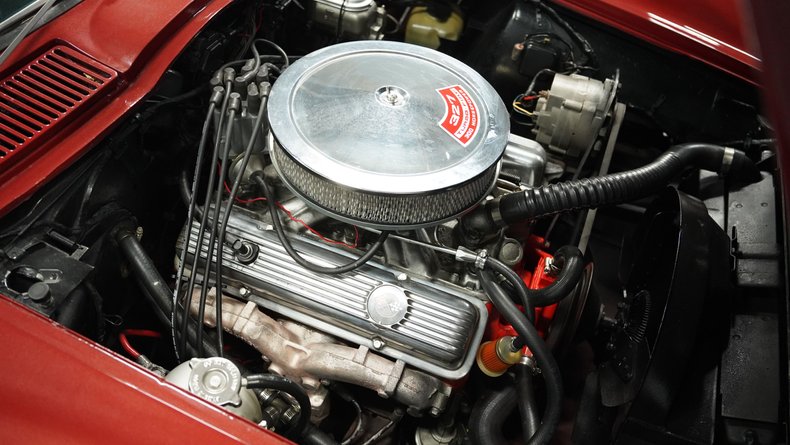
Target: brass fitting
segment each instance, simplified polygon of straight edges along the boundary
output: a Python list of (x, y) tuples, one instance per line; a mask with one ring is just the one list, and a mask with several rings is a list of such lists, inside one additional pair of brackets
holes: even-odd
[(477, 354), (476, 360), (479, 367), (483, 373), (491, 377), (497, 377), (503, 374), (513, 365), (519, 363), (522, 357), (521, 351), (517, 348), (514, 350), (513, 342), (516, 337), (506, 336), (494, 341), (484, 342), (480, 347)]

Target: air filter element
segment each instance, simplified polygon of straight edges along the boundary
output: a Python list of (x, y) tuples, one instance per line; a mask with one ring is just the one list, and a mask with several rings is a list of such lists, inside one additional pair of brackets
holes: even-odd
[(333, 217), (356, 224), (382, 229), (418, 228), (450, 219), (474, 206), (485, 196), (494, 184), (509, 132), (509, 118), (504, 105), (495, 91), (480, 75), (464, 64), (444, 54), (425, 48), (398, 42), (365, 41), (334, 45), (307, 55), (285, 70), (272, 89), (268, 106), (270, 128), (276, 143), (272, 145), (272, 158), (276, 169), (290, 189), (310, 204)]

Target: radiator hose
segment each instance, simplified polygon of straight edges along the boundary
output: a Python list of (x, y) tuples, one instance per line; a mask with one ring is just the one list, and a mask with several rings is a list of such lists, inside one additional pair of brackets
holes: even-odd
[(540, 422), (535, 404), (535, 397), (532, 379), (532, 371), (527, 365), (516, 365), (517, 379), (516, 388), (510, 385), (488, 393), (483, 396), (476, 402), (470, 415), (469, 426), (470, 437), (474, 445), (491, 445), (508, 443), (502, 432), (509, 415), (518, 407), (521, 417), (522, 432), (525, 442), (529, 442), (539, 428)]
[(506, 440), (502, 433), (502, 429), (506, 421), (508, 416), (515, 409), (518, 396), (516, 392), (512, 386), (507, 386), (495, 391), (488, 393), (476, 402), (471, 413), (468, 427), (471, 438), (474, 445), (484, 445), (505, 444)]
[[(113, 231), (115, 240), (122, 255), (126, 260), (132, 273), (138, 281), (150, 303), (155, 314), (161, 323), (165, 326), (170, 326), (169, 314), (173, 311), (172, 292), (139, 241), (134, 230), (130, 224), (122, 223)], [(210, 337), (203, 341), (204, 350), (211, 356), (216, 356), (217, 353), (214, 340)], [(196, 346), (197, 331), (191, 324), (187, 334), (190, 344)]]
[(555, 252), (553, 256), (554, 264), (560, 271), (554, 282), (543, 288), (533, 290), (529, 289), (528, 297), (531, 301), (533, 307), (543, 307), (558, 303), (572, 292), (580, 281), (584, 268), (584, 262), (582, 252), (575, 246), (563, 246)]
[[(521, 344), (528, 346), (540, 370), (546, 385), (546, 407), (541, 421), (532, 437), (526, 442), (530, 445), (549, 443), (559, 422), (562, 408), (563, 389), (562, 378), (559, 367), (549, 348), (539, 334), (536, 328), (516, 306), (494, 279), (490, 271), (496, 260), (489, 258), (486, 263), (487, 270), (481, 270), (479, 274), (483, 287), (494, 306), (513, 327), (518, 334)], [(515, 404), (509, 406), (509, 396), (502, 394), (491, 400), (481, 400), (482, 406), (478, 407), (479, 416), (471, 416), (477, 423), (471, 423), (470, 431), (475, 442), (479, 445), (493, 445), (502, 443), (498, 434), (502, 424), (497, 421), (492, 424), (491, 420), (497, 418), (499, 413), (511, 410)]]
[(674, 146), (651, 163), (636, 169), (602, 176), (557, 183), (505, 195), (480, 207), (462, 219), (463, 231), (473, 238), (482, 234), (491, 233), (504, 226), (521, 221), (534, 219), (568, 211), (620, 204), (644, 197), (657, 191), (668, 184), (676, 175), (691, 167), (717, 172), (737, 180), (751, 183), (760, 180), (760, 172), (753, 162), (741, 151), (708, 143), (688, 143)]

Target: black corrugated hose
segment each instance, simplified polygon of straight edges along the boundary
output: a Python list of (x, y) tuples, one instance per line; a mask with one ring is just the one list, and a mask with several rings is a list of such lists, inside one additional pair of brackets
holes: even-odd
[(633, 170), (550, 185), (504, 196), (499, 203), (499, 209), (504, 223), (511, 223), (527, 219), (532, 219), (561, 212), (623, 203), (643, 197), (656, 191), (667, 184), (677, 175), (687, 168), (692, 166), (711, 171), (719, 171), (723, 169), (735, 175), (746, 174), (745, 179), (759, 180), (759, 173), (750, 159), (742, 152), (710, 144), (694, 143), (675, 146), (648, 165)]
[(743, 152), (734, 149), (706, 143), (688, 143), (674, 146), (650, 164), (633, 170), (596, 177), (569, 181), (504, 195), (499, 201), (479, 208), (462, 221), (466, 233), (492, 233), (502, 226), (568, 211), (620, 204), (647, 196), (667, 185), (675, 176), (692, 167), (718, 172), (740, 181), (755, 182), (760, 179), (759, 170)]

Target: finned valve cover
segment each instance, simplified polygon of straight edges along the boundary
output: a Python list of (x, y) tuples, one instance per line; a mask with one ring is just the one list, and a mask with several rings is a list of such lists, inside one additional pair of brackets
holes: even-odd
[(336, 218), (369, 227), (392, 229), (423, 227), (453, 218), (478, 203), (494, 184), (509, 132), (509, 118), (505, 106), (493, 88), (476, 72), (459, 61), (439, 52), (405, 43), (365, 41), (339, 44), (309, 54), (284, 71), (273, 87), (268, 108), (270, 127), (276, 143), (272, 145), (272, 159), (279, 174), (292, 191), (314, 206)]
[[(339, 276), (321, 274), (306, 270), (293, 261), (273, 232), (260, 229), (260, 222), (247, 212), (240, 211), (231, 213), (227, 229), (229, 234), (258, 246), (259, 253), (253, 262), (246, 264), (239, 261), (230, 247), (223, 247), (224, 266), (223, 273), (229, 294), (235, 286), (249, 289), (240, 297), (290, 319), (339, 338), (365, 347), (442, 378), (459, 379), (467, 375), (474, 362), (475, 351), (482, 338), (488, 314), (484, 303), (474, 293), (459, 287), (445, 285), (415, 276), (406, 275), (401, 271), (372, 261), (353, 271)], [(311, 262), (331, 267), (346, 263), (355, 254), (306, 238), (297, 237), (293, 241), (295, 248)], [(188, 251), (190, 256), (195, 255), (200, 222), (194, 221), (189, 228)], [(207, 257), (209, 241), (205, 236), (200, 250), (202, 259)]]

